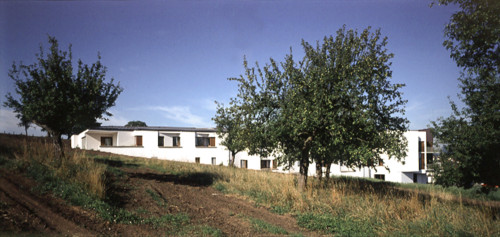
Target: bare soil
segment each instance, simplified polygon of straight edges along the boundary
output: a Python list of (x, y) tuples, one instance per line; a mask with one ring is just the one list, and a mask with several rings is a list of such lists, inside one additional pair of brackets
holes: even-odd
[[(184, 213), (189, 216), (189, 224), (183, 227), (189, 228), (193, 226), (208, 226), (219, 230), (226, 236), (268, 236), (273, 234), (259, 231), (251, 225), (250, 218), (258, 219), (285, 230), (290, 234), (302, 234), (308, 236), (316, 236), (320, 234), (302, 229), (298, 227), (294, 218), (289, 215), (278, 215), (241, 197), (222, 193), (211, 187), (211, 177), (202, 175), (195, 178), (181, 178), (175, 175), (165, 174), (143, 167), (117, 167), (125, 174), (115, 180), (111, 190), (113, 197), (121, 208), (137, 214), (145, 218), (152, 217), (160, 217), (166, 214), (175, 214)], [(33, 190), (38, 184), (22, 175), (0, 168), (0, 235), (7, 234), (15, 235), (20, 234), (62, 235), (83, 236), (106, 235), (135, 236), (150, 236), (175, 234), (170, 229), (146, 224), (118, 224), (103, 220), (93, 211), (79, 207), (71, 206), (66, 202), (49, 194), (42, 194)], [(198, 236), (200, 232), (187, 232)]]

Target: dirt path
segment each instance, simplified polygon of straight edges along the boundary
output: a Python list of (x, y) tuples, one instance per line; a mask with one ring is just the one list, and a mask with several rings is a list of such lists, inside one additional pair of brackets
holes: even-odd
[[(187, 228), (194, 226), (207, 226), (221, 231), (226, 236), (268, 236), (273, 234), (265, 231), (259, 230), (252, 226), (252, 220), (259, 220), (285, 230), (289, 235), (301, 233), (306, 236), (318, 236), (318, 234), (304, 230), (298, 227), (294, 218), (288, 215), (280, 215), (272, 213), (262, 207), (258, 207), (251, 202), (236, 196), (226, 195), (209, 186), (211, 182), (205, 182), (203, 176), (195, 180), (182, 178), (173, 175), (163, 174), (147, 168), (131, 168), (119, 167), (124, 173), (124, 177), (116, 181), (113, 192), (121, 202), (120, 207), (132, 213), (141, 213), (142, 218), (159, 217), (168, 214), (186, 213), (189, 217)], [(93, 211), (69, 205), (65, 201), (48, 194), (40, 194), (31, 190), (38, 185), (34, 181), (23, 176), (0, 168), (0, 235), (10, 233), (14, 235), (24, 233), (36, 233), (52, 235), (91, 236), (101, 235), (124, 236), (147, 236), (170, 235), (169, 229), (150, 225), (128, 224), (117, 224), (104, 221)], [(151, 197), (155, 194), (164, 201), (164, 205), (159, 205), (157, 200)], [(194, 232), (196, 236), (203, 233)]]
[(288, 215), (280, 215), (273, 213), (262, 207), (256, 207), (253, 203), (235, 196), (228, 196), (205, 184), (200, 184), (187, 180), (182, 180), (175, 176), (169, 175), (159, 174), (154, 171), (146, 169), (124, 169), (130, 178), (130, 184), (134, 184), (141, 189), (135, 191), (139, 193), (145, 190), (152, 190), (165, 200), (167, 204), (169, 212), (180, 212), (187, 213), (190, 217), (192, 222), (211, 226), (221, 230), (224, 234), (232, 236), (244, 236), (269, 235), (269, 233), (263, 233), (256, 230), (250, 224), (250, 219), (258, 219), (270, 224), (281, 228), (285, 230), (290, 234), (294, 234), (301, 233), (308, 236), (315, 236), (316, 234), (307, 231), (298, 227), (294, 218)]
[(83, 236), (94, 235), (93, 231), (80, 226), (73, 220), (67, 219), (61, 214), (62, 210), (71, 215), (74, 211), (86, 213), (82, 211), (70, 208), (60, 203), (53, 206), (55, 200), (50, 200), (50, 196), (44, 196), (38, 197), (34, 195), (27, 189), (33, 187), (33, 183), (23, 177), (7, 172), (3, 169), (3, 174), (0, 178), (0, 199), (4, 205), (11, 208), (2, 208), (2, 218), (0, 223), (9, 230), (14, 232), (20, 230), (25, 230), (46, 233), (57, 233), (67, 235)]

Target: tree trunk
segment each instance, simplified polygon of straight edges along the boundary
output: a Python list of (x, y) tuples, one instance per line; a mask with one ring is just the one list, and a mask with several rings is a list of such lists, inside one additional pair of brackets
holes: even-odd
[(332, 163), (331, 162), (327, 162), (326, 167), (326, 175), (325, 173), (326, 179), (328, 179), (330, 178), (330, 171)]
[(62, 159), (65, 157), (63, 144), (61, 134), (55, 134), (51, 132), (48, 131), (48, 135), (49, 134), (53, 144), (54, 152), (55, 165), (56, 167), (60, 167), (62, 162)]
[(235, 158), (236, 152), (231, 151), (231, 155), (232, 157), (231, 158), (230, 167), (234, 167)]
[(300, 192), (302, 192), (306, 190), (307, 186), (308, 170), (309, 162), (309, 158), (307, 152), (303, 152), (305, 151), (301, 152), (303, 153), (301, 158), (299, 166), (300, 166), (299, 173), (300, 173), (298, 181), (298, 188)]
[(322, 162), (320, 161), (316, 161), (316, 175), (320, 183), (321, 183), (323, 173), (322, 170)]

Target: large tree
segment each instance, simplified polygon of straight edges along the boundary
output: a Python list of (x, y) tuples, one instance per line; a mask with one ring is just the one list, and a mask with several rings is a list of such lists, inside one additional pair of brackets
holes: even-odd
[(116, 100), (122, 89), (119, 85), (113, 85), (113, 78), (109, 83), (105, 82), (106, 68), (101, 64), (99, 54), (97, 61), (89, 66), (78, 60), (76, 71), (73, 67), (71, 45), (67, 51), (59, 50), (58, 41), (53, 37), (49, 36), (50, 50), (46, 55), (42, 46), (34, 64), (28, 65), (14, 63), (8, 74), (11, 79), (15, 81), (16, 89), (19, 98), (17, 99), (9, 93), (6, 97), (5, 106), (12, 108), (25, 119), (39, 126), (48, 132), (54, 143), (56, 156), (59, 161), (64, 155), (62, 139), (63, 134), (70, 134), (97, 124), (96, 119), (106, 119), (103, 115), (112, 116), (107, 110), (114, 105)]
[(246, 59), (244, 60), (245, 74), (237, 78), (229, 78), (238, 82), (239, 90), (232, 107), (243, 115), (241, 121), (246, 132), (247, 147), (250, 153), (264, 156), (275, 155), (281, 165), (291, 166), (298, 162), (300, 168), (299, 189), (303, 190), (306, 186), (309, 164), (314, 160), (325, 164), (338, 163), (351, 167), (374, 166), (384, 153), (393, 158), (401, 159), (406, 153), (406, 141), (402, 133), (407, 129), (407, 120), (403, 118), (405, 101), (401, 98), (401, 84), (390, 84), (391, 73), (389, 60), (394, 56), (386, 50), (387, 38), (381, 38), (380, 29), (370, 34), (370, 27), (359, 33), (353, 30), (348, 30), (344, 27), (338, 31), (336, 36), (325, 37), (320, 45), (319, 41), (315, 47), (304, 41), (302, 43), (305, 55), (302, 60), (296, 62), (293, 58), (292, 52), (286, 56), (284, 62), (279, 63), (273, 60), (261, 69), (257, 64), (255, 68), (248, 67)]
[(432, 123), (435, 135), (447, 147), (440, 155), (440, 165), (436, 166), (436, 182), (440, 184), (469, 187), (473, 182), (482, 182), (490, 184), (500, 184), (500, 131), (500, 0), (441, 0), (437, 2), (445, 5), (452, 4), (458, 5), (460, 9), (451, 16), (450, 23), (445, 26), (445, 34), (447, 38), (443, 44), (451, 53), (451, 58), (463, 69), (459, 79), (461, 91), (459, 97), (464, 105), (460, 108), (456, 103), (451, 102), (453, 113), (450, 117), (440, 118)]

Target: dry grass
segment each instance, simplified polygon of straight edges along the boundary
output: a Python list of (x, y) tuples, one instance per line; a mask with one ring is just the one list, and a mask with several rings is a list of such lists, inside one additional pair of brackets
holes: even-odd
[[(203, 165), (152, 159), (134, 158), (112, 155), (98, 157), (144, 166), (174, 175), (209, 174), (201, 177), (213, 177), (210, 183), (217, 189), (229, 194), (242, 196), (277, 213), (289, 213), (295, 216), (299, 224), (310, 229), (323, 231), (327, 234), (352, 235), (431, 235), (435, 236), (456, 235), (500, 236), (499, 210), (486, 205), (466, 206), (460, 196), (451, 196), (431, 188), (427, 190), (402, 190), (393, 184), (363, 179), (335, 177), (326, 182), (321, 183), (311, 178), (306, 192), (300, 193), (296, 187), (296, 177), (292, 175), (241, 169), (221, 166)], [(106, 165), (95, 161), (95, 157), (80, 151), (67, 152), (70, 156), (57, 168), (52, 165), (52, 147), (48, 141), (28, 141), (10, 138), (6, 141), (5, 135), (0, 137), (3, 153), (8, 147), (16, 158), (26, 163), (37, 162), (49, 167), (60, 177), (85, 185), (89, 191), (100, 197), (104, 197)]]
[[(320, 184), (316, 180), (312, 179), (306, 192), (300, 193), (296, 187), (296, 179), (294, 175), (257, 171), (226, 167), (176, 162), (152, 159), (137, 159), (133, 161), (170, 173), (182, 174), (195, 173), (211, 173), (218, 177), (213, 183), (214, 187), (224, 192), (241, 195), (255, 201), (257, 205), (265, 206), (278, 212), (289, 213), (299, 216), (305, 213), (311, 213), (318, 216), (342, 217), (341, 224), (346, 225), (352, 225), (354, 232), (347, 232), (343, 233), (367, 233), (357, 225), (361, 223), (368, 226), (368, 230), (379, 235), (462, 235), (495, 236), (500, 235), (500, 225), (498, 209), (487, 206), (468, 206), (459, 201), (449, 201), (450, 194), (431, 191), (436, 193), (425, 193), (421, 190), (402, 190), (389, 183), (353, 178), (341, 178), (335, 177), (328, 181)], [(455, 196), (453, 200), (462, 199)], [(442, 196), (448, 197), (443, 201)]]
[(53, 159), (54, 155), (54, 147), (50, 140), (43, 138), (38, 138), (18, 136), (10, 136), (4, 134), (0, 136), (2, 147), (12, 153), (10, 157), (14, 157), (18, 161), (20, 166), (25, 168), (31, 164), (36, 163), (44, 166), (50, 170), (58, 177), (71, 182), (82, 184), (92, 194), (103, 199), (105, 195), (105, 176), (106, 166), (95, 162), (94, 159), (87, 156), (84, 151), (74, 150), (70, 150), (66, 143), (66, 158), (62, 160), (61, 165), (56, 165), (57, 162)]

